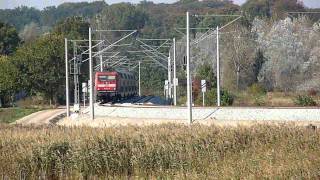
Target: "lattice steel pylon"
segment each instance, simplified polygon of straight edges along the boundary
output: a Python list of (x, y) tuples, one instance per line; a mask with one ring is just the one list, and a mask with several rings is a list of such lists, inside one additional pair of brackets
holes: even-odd
[(77, 45), (75, 41), (73, 43), (73, 59), (71, 59), (70, 72), (71, 76), (72, 74), (74, 78), (74, 111), (79, 111), (80, 109), (80, 85), (79, 81), (80, 69), (82, 58), (81, 60), (81, 55), (78, 55), (77, 52)]

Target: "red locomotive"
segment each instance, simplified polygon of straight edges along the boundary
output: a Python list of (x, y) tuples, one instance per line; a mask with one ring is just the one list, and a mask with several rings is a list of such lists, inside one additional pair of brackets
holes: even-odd
[(133, 96), (137, 94), (137, 89), (135, 77), (132, 72), (109, 71), (111, 72), (96, 72), (95, 77), (95, 88), (97, 95), (97, 100), (100, 101), (106, 102), (118, 100), (128, 97)]

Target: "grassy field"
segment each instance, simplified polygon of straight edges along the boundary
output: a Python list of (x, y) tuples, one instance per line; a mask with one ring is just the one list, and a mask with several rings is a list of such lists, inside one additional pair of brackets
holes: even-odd
[(203, 126), (189, 126), (167, 125), (144, 127), (123, 127), (99, 129), (93, 128), (36, 127), (11, 126), (3, 124), (0, 127), (0, 177), (12, 179), (22, 178), (33, 179), (39, 178), (50, 179), (66, 178), (73, 179), (83, 178), (114, 179), (142, 178), (189, 179), (292, 179), (320, 179), (320, 131), (304, 127), (284, 126), (262, 126), (231, 128), (223, 128)]
[(10, 123), (15, 121), (23, 117), (38, 111), (41, 109), (31, 108), (20, 108), (16, 107), (18, 108), (0, 108), (0, 123)]

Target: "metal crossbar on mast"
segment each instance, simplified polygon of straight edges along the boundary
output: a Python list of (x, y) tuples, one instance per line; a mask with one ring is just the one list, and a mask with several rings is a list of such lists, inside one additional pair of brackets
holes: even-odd
[[(243, 16), (239, 15), (232, 15), (213, 14), (209, 15), (196, 15), (194, 16), (203, 17), (207, 16), (216, 17), (236, 17), (235, 19), (222, 26), (221, 28), (217, 27), (215, 31), (211, 28), (208, 28), (209, 30), (201, 36), (193, 41), (191, 45), (196, 44), (200, 42), (209, 36), (212, 36), (212, 34), (216, 33), (217, 37), (217, 57), (216, 61), (217, 65), (217, 105), (219, 108), (220, 104), (220, 64), (219, 43), (219, 30), (220, 30), (230, 25), (239, 20)], [(186, 34), (182, 32), (178, 29), (174, 29), (178, 32), (184, 35), (186, 35), (186, 49), (187, 65), (186, 69), (187, 73), (187, 114), (189, 123), (192, 123), (192, 80), (190, 72), (190, 33), (190, 29), (199, 29), (197, 28), (190, 28), (190, 16), (188, 11), (186, 14)], [(183, 29), (185, 28), (180, 28)], [(214, 32), (209, 32), (212, 31)]]
[[(78, 40), (66, 40), (65, 46), (66, 50), (66, 80), (69, 78), (69, 68), (68, 64), (71, 62), (76, 63), (83, 63), (89, 60), (89, 93), (89, 97), (90, 102), (89, 109), (90, 118), (94, 120), (94, 100), (95, 102), (94, 93), (94, 84), (93, 80), (94, 70), (97, 70), (100, 66), (100, 71), (103, 71), (103, 65), (107, 62), (112, 67), (116, 68), (127, 67), (130, 71), (138, 66), (140, 71), (141, 67), (141, 63), (159, 65), (165, 69), (171, 69), (170, 62), (168, 60), (168, 56), (159, 51), (169, 47), (171, 39), (144, 39), (136, 40), (142, 45), (138, 46), (144, 50), (140, 51), (136, 51), (136, 52), (144, 54), (144, 56), (150, 60), (140, 60), (138, 63), (130, 59), (126, 56), (120, 56), (120, 52), (109, 52), (109, 50), (114, 47), (129, 47), (133, 45), (132, 43), (126, 44), (118, 44), (138, 31), (134, 30), (94, 30), (89, 27), (89, 32), (88, 39)], [(129, 33), (115, 42), (111, 43), (105, 39), (103, 40), (101, 36), (99, 40), (92, 39), (93, 35), (92, 32), (117, 32), (115, 31), (124, 32), (129, 32)], [(69, 41), (74, 43), (79, 42), (88, 42), (88, 45), (82, 45), (74, 46), (74, 57), (70, 60), (68, 59), (67, 50), (67, 42)], [(69, 104), (69, 81), (66, 81), (66, 92), (67, 113), (68, 117), (70, 115)], [(164, 41), (158, 46), (149, 45), (142, 41)], [(94, 61), (96, 56), (100, 56), (100, 63), (93, 68)], [(81, 59), (80, 57), (80, 62), (78, 62), (78, 56), (82, 57), (84, 55), (89, 55), (88, 59)], [(78, 55), (76, 47), (81, 50)], [(93, 49), (98, 49), (98, 51), (94, 53)], [(168, 62), (168, 67), (164, 64)], [(135, 53), (129, 51), (126, 52), (131, 53)], [(84, 50), (84, 48), (88, 48)], [(141, 89), (140, 94), (141, 96)]]

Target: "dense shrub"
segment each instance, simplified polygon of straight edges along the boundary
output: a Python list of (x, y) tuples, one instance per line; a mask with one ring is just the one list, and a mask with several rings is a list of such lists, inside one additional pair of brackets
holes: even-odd
[(226, 90), (222, 90), (221, 93), (221, 105), (224, 106), (229, 106), (233, 104), (234, 98), (234, 97), (230, 92)]
[(305, 95), (300, 95), (296, 97), (294, 101), (295, 104), (301, 106), (316, 106), (317, 104), (311, 96)]
[(264, 106), (266, 103), (264, 97), (262, 96), (256, 95), (258, 96), (254, 96), (254, 105), (259, 106)]
[(256, 96), (265, 95), (267, 91), (261, 84), (256, 83), (252, 84), (249, 88), (248, 86), (248, 90), (247, 90), (250, 95)]
[[(215, 89), (209, 89), (205, 94), (205, 105), (208, 106), (216, 106), (217, 104), (217, 90)], [(232, 105), (234, 101), (234, 97), (231, 93), (226, 90), (222, 90), (221, 92), (220, 90), (221, 105), (224, 106), (230, 106)], [(202, 92), (200, 92), (195, 101), (195, 104), (198, 105), (202, 105)]]

